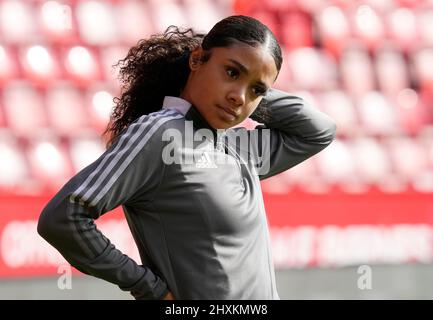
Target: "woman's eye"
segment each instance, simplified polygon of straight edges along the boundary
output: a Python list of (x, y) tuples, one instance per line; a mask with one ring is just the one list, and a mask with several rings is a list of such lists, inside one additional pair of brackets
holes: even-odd
[(266, 90), (265, 90), (261, 88), (253, 88), (253, 93), (257, 96), (264, 96), (266, 94)]
[(230, 68), (226, 68), (226, 72), (228, 76), (232, 78), (236, 78), (239, 74), (239, 73), (236, 69), (232, 68), (228, 67)]

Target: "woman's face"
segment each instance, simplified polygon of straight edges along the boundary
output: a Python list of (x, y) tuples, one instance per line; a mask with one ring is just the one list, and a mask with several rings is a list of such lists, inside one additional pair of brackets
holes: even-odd
[(181, 97), (187, 100), (194, 105), (209, 124), (216, 129), (227, 129), (240, 123), (252, 114), (267, 91), (273, 85), (278, 73), (274, 60), (269, 51), (261, 46), (256, 48), (245, 44), (238, 44), (228, 47), (212, 48), (210, 58), (207, 62), (194, 64), (194, 60), (199, 61), (203, 52), (200, 48), (192, 52), (190, 59), (191, 72)]

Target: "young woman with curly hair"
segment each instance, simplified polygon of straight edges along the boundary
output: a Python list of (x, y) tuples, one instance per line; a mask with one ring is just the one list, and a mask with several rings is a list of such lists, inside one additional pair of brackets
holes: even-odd
[[(45, 207), (39, 219), (38, 232), (65, 257), (68, 262), (82, 272), (108, 281), (131, 293), (137, 299), (278, 299), (266, 217), (260, 185), (260, 181), (290, 168), (317, 153), (331, 143), (335, 134), (335, 124), (330, 118), (307, 104), (300, 98), (272, 88), (282, 65), (281, 49), (272, 32), (258, 20), (244, 16), (230, 16), (220, 21), (206, 34), (197, 34), (191, 29), (183, 31), (171, 26), (166, 32), (138, 42), (120, 62), (120, 74), (123, 85), (121, 97), (117, 99), (106, 133), (109, 137), (106, 152), (70, 180)], [(121, 252), (95, 227), (94, 220), (121, 204), (140, 254), (141, 265)], [(252, 130), (236, 126), (249, 117), (261, 124)]]

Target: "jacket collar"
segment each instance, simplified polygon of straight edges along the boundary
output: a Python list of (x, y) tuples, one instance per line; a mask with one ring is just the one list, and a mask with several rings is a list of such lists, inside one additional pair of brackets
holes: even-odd
[(203, 129), (203, 128), (211, 130), (214, 134), (215, 138), (217, 134), (217, 130), (211, 127), (197, 109), (196, 107), (186, 100), (182, 98), (170, 96), (165, 96), (163, 103), (163, 107), (161, 108), (168, 109), (175, 109), (180, 112), (184, 115), (186, 120), (192, 121), (195, 128), (198, 129)]

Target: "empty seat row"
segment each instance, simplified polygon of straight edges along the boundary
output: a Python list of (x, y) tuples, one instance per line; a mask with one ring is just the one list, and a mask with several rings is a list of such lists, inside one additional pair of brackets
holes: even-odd
[[(381, 187), (385, 191), (394, 192), (403, 191), (408, 185), (422, 192), (433, 192), (433, 132), (427, 130), (415, 138), (409, 138), (404, 136), (379, 139), (363, 136), (351, 140), (338, 139), (316, 156), (273, 178), (264, 181), (265, 192), (283, 193), (293, 186), (300, 186), (312, 192), (316, 192), (327, 186), (339, 185), (351, 192), (364, 190), (372, 185)], [(59, 138), (49, 129), (41, 131), (26, 139), (18, 139), (6, 128), (0, 131), (0, 149), (2, 156), (0, 160), (0, 187), (17, 187), (30, 181), (42, 187), (57, 188), (62, 185), (74, 174), (98, 158), (105, 150), (101, 137), (90, 131), (82, 131), (77, 136), (66, 139)]]

